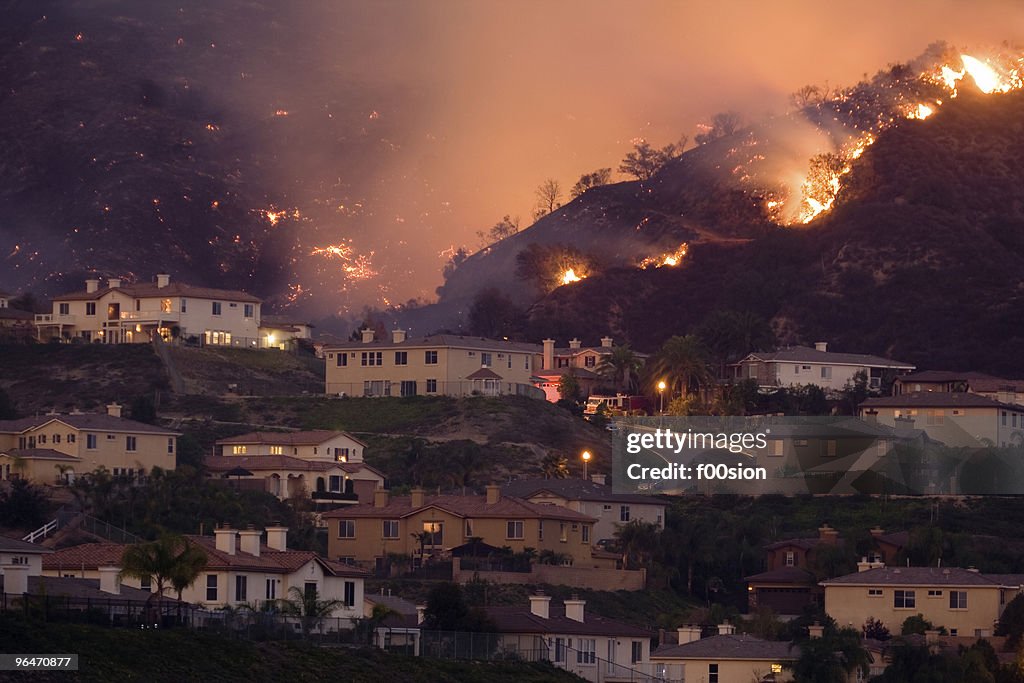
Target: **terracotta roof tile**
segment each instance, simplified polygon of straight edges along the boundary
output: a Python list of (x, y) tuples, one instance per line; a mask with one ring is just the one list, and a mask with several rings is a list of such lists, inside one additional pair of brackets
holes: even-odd
[(388, 505), (378, 508), (371, 504), (362, 504), (324, 513), (323, 518), (385, 517), (396, 518), (404, 517), (426, 508), (435, 507), (461, 517), (480, 518), (534, 518), (555, 519), (580, 522), (596, 522), (595, 518), (582, 514), (560, 506), (534, 503), (517, 498), (502, 496), (497, 503), (487, 505), (485, 496), (474, 495), (468, 496), (442, 495), (440, 496), (425, 496), (423, 505), (413, 509), (410, 496), (396, 496), (389, 499)]
[(305, 431), (285, 432), (253, 432), (218, 440), (217, 445), (255, 444), (266, 445), (288, 445), (292, 446), (305, 445), (318, 445), (340, 436), (344, 436), (361, 445), (366, 446), (363, 442), (344, 431), (318, 430), (309, 430)]

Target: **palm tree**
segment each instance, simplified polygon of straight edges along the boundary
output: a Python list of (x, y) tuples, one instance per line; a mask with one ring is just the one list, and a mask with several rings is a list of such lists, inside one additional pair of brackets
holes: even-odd
[(610, 353), (603, 358), (597, 369), (598, 374), (612, 381), (617, 389), (622, 388), (631, 391), (635, 387), (636, 381), (642, 362), (635, 352), (628, 345), (614, 346)]
[(711, 374), (708, 367), (707, 352), (699, 338), (694, 335), (674, 336), (667, 340), (650, 362), (650, 375), (653, 384), (662, 379), (666, 380), (673, 394), (678, 387), (680, 396), (685, 396), (711, 380)]
[(569, 477), (569, 473), (568, 461), (566, 457), (556, 452), (553, 452), (546, 455), (541, 462), (541, 468), (545, 479), (565, 479)]
[(624, 567), (630, 569), (650, 566), (661, 544), (661, 530), (658, 524), (636, 520), (624, 524), (618, 525), (614, 535), (623, 555)]
[(303, 633), (307, 635), (322, 623), (323, 619), (329, 616), (337, 608), (345, 605), (344, 600), (334, 599), (321, 600), (317, 590), (307, 591), (293, 585), (289, 590), (290, 598), (280, 600), (281, 609), (282, 613), (300, 617)]
[(123, 555), (121, 576), (142, 579), (151, 579), (156, 585), (156, 598), (161, 600), (167, 587), (172, 587), (177, 593), (180, 602), (182, 591), (192, 584), (207, 564), (207, 556), (204, 550), (181, 535), (165, 534), (155, 541), (128, 546)]

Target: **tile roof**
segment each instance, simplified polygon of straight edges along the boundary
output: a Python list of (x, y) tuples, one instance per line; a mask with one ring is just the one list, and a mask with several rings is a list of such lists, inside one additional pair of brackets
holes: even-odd
[(966, 372), (937, 370), (926, 370), (907, 374), (896, 378), (896, 382), (905, 383), (923, 382), (927, 383), (934, 382), (951, 382), (968, 380), (972, 380), (985, 379), (997, 379), (991, 375), (983, 373), (970, 371)]
[[(127, 586), (121, 585), (119, 594), (108, 593), (100, 590), (100, 580), (63, 577), (41, 576), (28, 576), (28, 594), (33, 595), (44, 595), (54, 598), (66, 597), (102, 601), (132, 601), (141, 602), (146, 601), (152, 596), (152, 592)], [(174, 598), (167, 596), (164, 601), (178, 602)], [(3, 576), (0, 574), (0, 587), (3, 583)]]
[(29, 321), (34, 320), (34, 313), (9, 307), (0, 307), (0, 319), (5, 319), (24, 320)]
[(53, 421), (59, 421), (75, 429), (114, 432), (161, 434), (171, 436), (177, 436), (181, 434), (161, 427), (124, 418), (116, 417), (105, 414), (81, 413), (79, 414), (49, 414), (12, 420), (6, 420), (0, 421), (0, 433), (21, 433), (47, 424)]
[(411, 507), (411, 496), (392, 496), (385, 507), (376, 507), (371, 504), (361, 504), (323, 513), (322, 518), (401, 518), (430, 507), (438, 508), (460, 517), (479, 518), (531, 518), (554, 519), (579, 522), (596, 522), (595, 518), (581, 514), (561, 506), (532, 503), (518, 498), (503, 496), (496, 503), (488, 505), (485, 496), (436, 495), (424, 497), (424, 504), (416, 508)]
[(869, 398), (860, 404), (860, 408), (887, 407), (968, 407), (991, 408), (1006, 408), (1021, 411), (1021, 406), (1006, 404), (978, 394), (966, 392), (914, 392), (894, 396)]
[(749, 583), (783, 583), (815, 585), (816, 579), (813, 573), (805, 569), (798, 567), (782, 567), (777, 569), (768, 571), (745, 577), (745, 581)]
[(799, 648), (786, 641), (769, 641), (744, 634), (732, 634), (730, 635), (716, 635), (682, 644), (660, 646), (651, 656), (652, 660), (669, 659), (707, 659), (730, 660), (770, 660), (778, 662), (796, 660), (799, 656)]
[(21, 458), (29, 460), (54, 460), (74, 462), (82, 462), (81, 458), (74, 456), (65, 454), (52, 449), (46, 449), (36, 448), (34, 449), (12, 449), (4, 451), (0, 451), (0, 454), (5, 454), (17, 458)]
[(390, 340), (377, 340), (367, 343), (358, 341), (325, 345), (325, 350), (329, 351), (341, 349), (345, 350), (403, 348), (432, 347), (448, 347), (477, 350), (507, 351), (521, 353), (542, 354), (543, 348), (540, 344), (533, 344), (491, 339), (480, 337), (444, 334), (437, 334), (428, 336), (408, 339), (402, 342), (394, 342)]
[(625, 504), (629, 503), (660, 506), (664, 507), (668, 504), (658, 497), (632, 494), (614, 494), (612, 486), (598, 484), (592, 481), (577, 478), (551, 479), (528, 478), (511, 481), (502, 487), (502, 494), (525, 499), (528, 499), (540, 493), (546, 492), (571, 500), (606, 502)]
[(316, 327), (313, 323), (300, 319), (279, 315), (261, 315), (261, 326), (297, 326)]
[(384, 478), (383, 473), (369, 465), (364, 463), (346, 463), (330, 461), (321, 461), (307, 460), (293, 456), (277, 455), (264, 455), (260, 456), (205, 456), (204, 465), (208, 471), (221, 473), (230, 471), (239, 467), (254, 472), (283, 471), (299, 471), (322, 472), (339, 469), (349, 474), (354, 474), (361, 471), (370, 471)]
[(492, 379), (503, 380), (502, 376), (492, 370), (488, 367), (482, 367), (466, 376), (465, 379), (471, 380), (475, 380), (482, 379), (480, 380)]
[(194, 286), (177, 282), (172, 282), (161, 288), (154, 283), (127, 284), (116, 288), (100, 288), (93, 292), (80, 291), (72, 292), (53, 297), (53, 301), (96, 300), (111, 292), (121, 292), (132, 298), (141, 298), (180, 297), (204, 299), (219, 299), (251, 303), (262, 303), (261, 299), (240, 290), (231, 290)]
[(19, 539), (5, 536), (0, 536), (0, 552), (17, 552), (31, 554), (51, 554), (54, 550)]
[(573, 367), (565, 367), (561, 368), (555, 368), (533, 372), (534, 377), (541, 379), (559, 378), (566, 374), (570, 374), (580, 379), (595, 380), (601, 376), (596, 373), (585, 368)]
[(417, 614), (416, 604), (397, 596), (366, 593), (364, 596), (364, 602), (383, 605), (395, 611), (400, 615), (408, 616), (411, 615), (415, 617)]
[(126, 545), (109, 542), (95, 542), (58, 549), (50, 555), (43, 558), (42, 569), (49, 571), (95, 569), (101, 566), (120, 566)]
[(819, 363), (838, 365), (851, 365), (906, 369), (912, 369), (916, 367), (911, 364), (867, 354), (839, 353), (828, 351), (820, 351), (814, 348), (802, 346), (794, 346), (771, 352), (757, 352), (749, 354), (744, 360), (759, 360), (767, 362), (802, 362)]
[(548, 619), (532, 614), (529, 608), (519, 607), (485, 607), (487, 615), (494, 623), (498, 632), (505, 633), (524, 633), (611, 636), (642, 638), (651, 638), (655, 635), (652, 631), (599, 616), (585, 611), (583, 622), (567, 618), (562, 610), (551, 605)]
[(984, 574), (966, 569), (951, 567), (886, 567), (875, 568), (838, 577), (821, 582), (822, 586), (844, 585), (865, 586), (889, 585), (900, 586), (985, 586), (992, 587), (998, 584)]
[(282, 432), (275, 432), (255, 431), (215, 441), (217, 445), (236, 444), (285, 445), (295, 446), (300, 445), (318, 445), (337, 437), (343, 436), (365, 447), (365, 443), (345, 431), (319, 430), (306, 430), (304, 431)]

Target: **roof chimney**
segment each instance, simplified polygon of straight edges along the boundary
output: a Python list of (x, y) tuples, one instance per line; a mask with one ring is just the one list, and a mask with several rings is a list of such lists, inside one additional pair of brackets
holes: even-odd
[(838, 543), (839, 532), (827, 524), (824, 524), (818, 529), (821, 542), (831, 545), (837, 545)]
[(379, 488), (374, 491), (373, 504), (375, 508), (382, 508), (387, 506), (389, 502), (389, 491), (383, 488)]
[(225, 524), (215, 530), (216, 550), (232, 555), (236, 555), (237, 539), (237, 531), (232, 529), (229, 525)]
[(170, 274), (157, 274), (156, 277), (157, 288), (164, 288), (168, 286), (170, 281)]
[(122, 415), (122, 405), (115, 403), (107, 404), (107, 415), (113, 417), (120, 418)]
[(733, 635), (735, 632), (735, 628), (732, 624), (727, 621), (725, 621), (718, 625), (718, 635)]
[(410, 502), (413, 509), (422, 507), (424, 503), (424, 489), (417, 487), (411, 490)]
[(828, 346), (827, 342), (815, 342), (814, 346), (817, 351), (823, 352), (827, 352), (827, 346)]
[(267, 539), (267, 544), (271, 549), (279, 551), (287, 551), (287, 539), (288, 527), (281, 526), (266, 527)]
[(100, 591), (108, 594), (119, 595), (121, 591), (121, 579), (120, 577), (121, 567), (113, 566), (100, 566), (98, 570), (100, 577)]
[(392, 342), (396, 344), (398, 343), (402, 343), (406, 341), (406, 330), (400, 329), (396, 329), (392, 331)]
[(12, 595), (22, 595), (28, 592), (28, 574), (30, 569), (29, 565), (5, 565), (1, 567), (4, 580), (4, 587), (3, 592)]
[(701, 629), (699, 626), (691, 625), (685, 625), (677, 628), (678, 644), (685, 644), (701, 639)]
[(495, 484), (486, 485), (486, 505), (493, 505), (498, 503), (501, 497), (500, 486)]
[(810, 638), (819, 638), (823, 637), (824, 631), (824, 626), (817, 622), (812, 623), (814, 624), (808, 626), (808, 634)]
[(554, 362), (553, 358), (555, 341), (551, 338), (542, 340), (543, 348), (543, 370), (549, 370), (553, 368)]
[(100, 279), (85, 279), (86, 291), (88, 293), (94, 293), (98, 291)]
[(577, 350), (581, 348), (581, 341), (577, 338), (573, 338), (569, 343), (569, 348), (572, 350)]
[(416, 609), (417, 625), (422, 624), (425, 620), (425, 615), (426, 605), (416, 605)]
[(108, 278), (108, 287), (112, 289), (119, 288), (121, 285), (121, 278)]
[(564, 601), (565, 615), (567, 618), (578, 622), (583, 623), (585, 615), (584, 612), (586, 601), (579, 599), (577, 595), (573, 594), (571, 598)]
[(254, 529), (251, 525), (247, 529), (239, 531), (239, 549), (243, 552), (259, 557), (260, 553), (260, 544), (262, 535), (261, 531)]
[(370, 328), (366, 328), (361, 331), (361, 339), (364, 344), (370, 343), (374, 341), (375, 334), (374, 330)]
[(549, 612), (551, 597), (543, 594), (543, 591), (538, 591), (536, 594), (529, 596), (531, 614), (544, 619), (549, 619)]
[(610, 336), (606, 336), (601, 338), (600, 342), (602, 348), (613, 348), (613, 340)]
[(606, 485), (606, 474), (591, 474), (591, 479), (593, 483), (602, 486)]

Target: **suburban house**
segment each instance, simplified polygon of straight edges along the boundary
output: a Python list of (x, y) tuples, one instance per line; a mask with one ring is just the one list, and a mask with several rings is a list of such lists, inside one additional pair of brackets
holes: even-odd
[(326, 394), (377, 397), (386, 396), (445, 395), (450, 396), (519, 394), (540, 398), (544, 395), (530, 383), (533, 373), (540, 368), (542, 355), (540, 346), (485, 338), (444, 334), (408, 339), (404, 330), (393, 330), (390, 340), (377, 340), (373, 329), (362, 330), (362, 341), (325, 346), (323, 352), (326, 362)]
[(964, 392), (912, 392), (887, 397), (869, 398), (858, 407), (861, 417), (876, 420), (879, 424), (893, 426), (903, 421), (925, 432), (931, 439), (952, 447), (975, 447), (986, 445), (1002, 447), (1024, 444), (1024, 406), (1000, 402), (979, 394)]
[(259, 328), (260, 346), (264, 348), (276, 348), (282, 350), (292, 350), (300, 340), (311, 340), (313, 324), (307, 321), (286, 316), (272, 315), (262, 315)]
[(557, 505), (543, 505), (503, 495), (498, 485), (487, 486), (486, 495), (426, 495), (422, 489), (414, 489), (409, 496), (391, 496), (387, 490), (376, 490), (372, 504), (362, 504), (324, 513), (323, 518), (327, 521), (329, 557), (358, 563), (367, 567), (383, 568), (389, 553), (413, 557), (418, 562), (432, 556), (442, 556), (471, 539), (481, 539), (484, 544), (500, 548), (506, 546), (519, 553), (529, 546), (538, 552), (549, 551), (565, 558), (565, 562), (585, 566), (591, 562), (594, 518)]
[(752, 613), (763, 607), (767, 607), (779, 614), (799, 616), (807, 605), (821, 605), (823, 591), (819, 588), (816, 573), (818, 556), (825, 552), (842, 547), (843, 541), (837, 530), (826, 524), (820, 528), (818, 537), (785, 539), (763, 546), (766, 553), (766, 571), (745, 578), (748, 584), (748, 608)]
[(825, 611), (841, 626), (851, 626), (859, 629), (870, 617), (880, 621), (893, 633), (899, 633), (906, 618), (920, 614), (937, 628), (945, 627), (952, 636), (986, 637), (991, 635), (1005, 605), (1019, 593), (1024, 585), (1024, 575), (981, 574), (977, 570), (952, 567), (892, 567), (864, 561), (858, 564), (858, 572), (820, 582), (825, 590)]
[(254, 432), (219, 440), (215, 444), (213, 455), (205, 459), (206, 470), (212, 476), (225, 478), (247, 488), (267, 491), (282, 499), (301, 496), (308, 493), (316, 503), (325, 505), (328, 509), (339, 504), (373, 502), (373, 491), (384, 486), (384, 474), (362, 461), (366, 444), (346, 432), (325, 430), (309, 430), (292, 432)]
[(930, 370), (908, 374), (897, 378), (893, 387), (893, 395), (936, 392), (944, 393), (965, 392), (980, 395), (1004, 404), (1024, 405), (1024, 380), (1010, 380), (976, 372), (963, 372)]
[(0, 575), (4, 574), (4, 569), (9, 566), (26, 567), (28, 572), (27, 576), (39, 576), (42, 572), (42, 563), (43, 557), (52, 554), (53, 550), (22, 540), (0, 536)]
[(829, 352), (826, 342), (817, 342), (814, 347), (794, 346), (770, 352), (756, 352), (750, 354), (736, 364), (734, 378), (738, 380), (755, 379), (761, 388), (770, 388), (805, 385), (816, 385), (828, 393), (841, 391), (848, 383), (852, 384), (856, 374), (862, 371), (867, 374), (869, 390), (880, 390), (886, 377), (894, 377), (911, 372), (916, 367), (911, 364), (871, 355)]
[[(204, 605), (209, 608), (244, 605), (259, 606), (266, 602), (294, 598), (289, 589), (297, 588), (304, 593), (316, 592), (321, 600), (338, 600), (343, 603), (330, 614), (332, 618), (357, 619), (363, 616), (364, 581), (366, 572), (356, 567), (324, 559), (311, 551), (289, 550), (287, 546), (287, 527), (267, 527), (265, 544), (262, 531), (254, 529), (239, 530), (223, 527), (215, 530), (213, 536), (189, 535), (188, 539), (202, 547), (208, 558), (207, 566), (193, 585), (183, 591), (182, 598), (185, 602)], [(120, 569), (126, 545), (114, 543), (89, 543), (59, 550), (43, 558), (43, 575), (56, 577), (101, 578), (110, 567)], [(155, 586), (145, 586), (132, 579), (125, 579), (147, 591), (155, 590)], [(169, 588), (168, 597), (176, 597)]]
[(733, 626), (727, 622), (718, 626), (718, 634), (703, 638), (700, 626), (685, 626), (678, 628), (678, 644), (663, 644), (650, 655), (657, 680), (717, 683), (779, 682), (792, 680), (791, 672), (785, 667), (799, 659), (800, 649), (785, 641), (769, 641), (745, 634), (736, 634)]
[[(611, 355), (614, 348), (613, 339), (607, 336), (600, 339), (600, 347), (584, 347), (578, 338), (570, 339), (568, 348), (556, 348), (554, 339), (546, 339), (542, 341), (543, 355), (541, 368), (534, 373), (534, 385), (543, 390), (547, 399), (552, 402), (557, 402), (560, 397), (558, 389), (562, 375), (570, 374), (576, 377), (584, 400), (593, 392), (594, 388), (604, 380), (600, 373), (602, 362)], [(636, 354), (640, 361), (647, 357), (643, 354)]]
[(533, 503), (559, 505), (596, 519), (593, 530), (595, 540), (612, 539), (618, 527), (635, 520), (654, 524), (664, 529), (667, 504), (657, 496), (614, 494), (611, 486), (604, 484), (604, 475), (593, 475), (590, 481), (576, 478), (556, 479), (518, 479), (502, 486), (502, 495), (520, 498)]
[(105, 287), (101, 287), (98, 279), (86, 280), (84, 290), (57, 296), (52, 301), (52, 313), (35, 315), (38, 340), (59, 339), (63, 340), (80, 339), (86, 342), (121, 343), (149, 343), (158, 334), (164, 341), (177, 337), (208, 345), (254, 348), (268, 345), (260, 338), (261, 300), (245, 292), (210, 288), (172, 282), (169, 274), (158, 274), (152, 283), (123, 284), (121, 278), (109, 278)]
[(106, 414), (77, 413), (65, 414), (49, 414), (0, 422), (0, 479), (26, 478), (44, 484), (71, 482), (75, 476), (91, 472), (103, 466), (114, 476), (132, 478), (143, 476), (155, 467), (173, 471), (176, 466), (178, 432), (121, 417), (121, 405), (109, 404)]
[(0, 339), (15, 341), (25, 341), (33, 338), (35, 330), (33, 322), (35, 317), (33, 313), (14, 308), (9, 305), (9, 295), (0, 290)]

